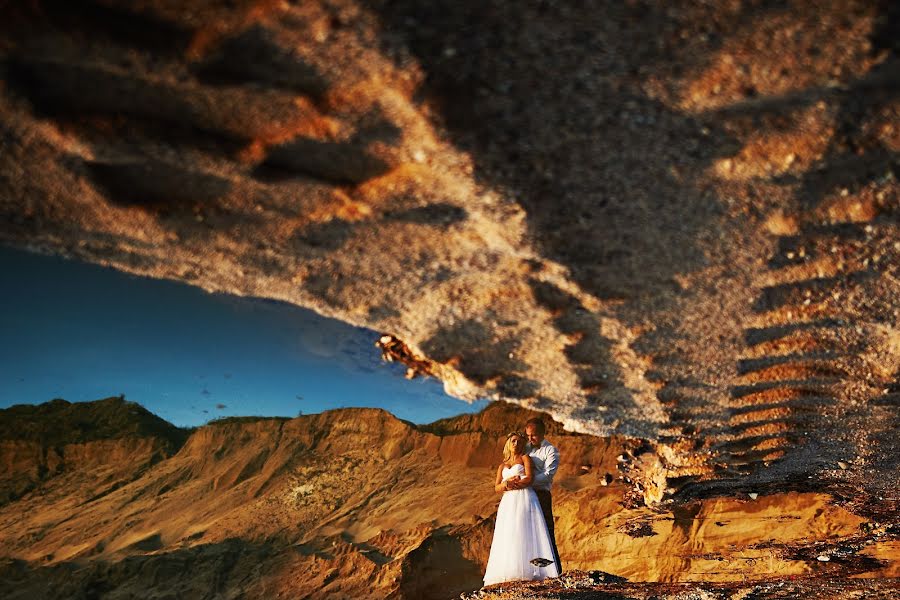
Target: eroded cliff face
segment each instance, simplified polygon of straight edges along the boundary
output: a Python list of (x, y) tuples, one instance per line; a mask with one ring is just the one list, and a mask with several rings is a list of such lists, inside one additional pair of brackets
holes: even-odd
[(550, 413), (570, 430), (647, 439), (623, 464), (647, 504), (751, 493), (818, 492), (839, 496), (855, 513), (887, 522), (897, 516), (900, 280), (898, 30), (893, 2), (604, 2), (583, 6), (537, 2), (192, 2), (93, 0), (76, 4), (51, 1), (5, 4), (0, 32), (0, 128), (0, 240), (17, 246), (97, 262), (138, 274), (182, 280), (211, 290), (283, 299), (396, 337), (413, 369), (435, 375), (459, 398), (489, 395)]
[(67, 501), (88, 501), (102, 489), (120, 486), (140, 475), (143, 470), (174, 453), (184, 441), (186, 433), (134, 403), (124, 402), (123, 398), (109, 398), (84, 405), (75, 405), (59, 399), (38, 406), (18, 405), (4, 410), (0, 425), (0, 464), (2, 471), (0, 482), (0, 505), (12, 502), (53, 480), (53, 485), (63, 490)]
[[(106, 446), (84, 446), (83, 461), (69, 463), (64, 475), (45, 479), (34, 489), (0, 508), (0, 593), (6, 598), (73, 598), (96, 592), (108, 597), (280, 598), (448, 598), (480, 588), (493, 532), (493, 520), (499, 498), (491, 487), (506, 431), (517, 429), (533, 413), (505, 404), (491, 404), (484, 412), (417, 428), (376, 409), (347, 409), (293, 419), (229, 418), (197, 429), (171, 455), (148, 466), (140, 455), (122, 456), (133, 444), (126, 435), (108, 440)], [(618, 468), (630, 440), (564, 433), (559, 423), (551, 423), (551, 438), (563, 457), (555, 481), (554, 502), (559, 546), (568, 578), (599, 570), (607, 580), (645, 584), (633, 589), (667, 594), (676, 582), (697, 582), (698, 591), (750, 581), (857, 577), (874, 583), (848, 581), (847, 587), (877, 588), (896, 575), (900, 563), (896, 541), (885, 525), (851, 513), (825, 494), (793, 492), (728, 499), (719, 498), (652, 510), (629, 501), (632, 490)], [(112, 483), (95, 476), (115, 466), (121, 478)], [(6, 446), (0, 444), (0, 459), (7, 460)], [(74, 446), (59, 438), (64, 453)], [(118, 399), (118, 413), (129, 405)]]

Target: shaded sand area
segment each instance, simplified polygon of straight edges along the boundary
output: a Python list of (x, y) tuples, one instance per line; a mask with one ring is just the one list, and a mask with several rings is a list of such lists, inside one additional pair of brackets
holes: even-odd
[[(483, 411), (418, 427), (375, 409), (346, 409), (290, 419), (226, 418), (191, 431), (175, 428), (135, 404), (112, 398), (91, 403), (55, 402), (0, 411), (0, 462), (3, 466), (0, 513), (0, 593), (5, 598), (140, 598), (449, 598), (480, 588), (499, 498), (491, 488), (505, 433), (536, 414), (498, 402)], [(854, 513), (831, 495), (788, 491), (735, 498), (713, 498), (647, 508), (639, 500), (620, 466), (624, 457), (639, 450), (635, 440), (566, 433), (555, 421), (547, 434), (563, 455), (554, 495), (558, 541), (566, 575), (556, 585), (583, 592), (598, 583), (625, 594), (673, 594), (686, 589), (710, 590), (767, 582), (825, 590), (832, 584), (841, 589), (890, 590), (900, 565), (897, 521), (881, 523)], [(528, 597), (542, 588), (524, 586), (513, 597)], [(844, 583), (821, 583), (837, 577)]]

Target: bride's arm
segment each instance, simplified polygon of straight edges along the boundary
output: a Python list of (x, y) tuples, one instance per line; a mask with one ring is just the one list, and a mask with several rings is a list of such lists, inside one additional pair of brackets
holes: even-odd
[(502, 479), (503, 466), (502, 464), (498, 467), (497, 474), (495, 480), (495, 492), (504, 492), (508, 489), (506, 486), (506, 481)]

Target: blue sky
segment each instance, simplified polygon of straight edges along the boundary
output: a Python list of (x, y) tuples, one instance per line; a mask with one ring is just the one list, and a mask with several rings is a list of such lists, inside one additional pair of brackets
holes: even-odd
[(357, 328), (281, 302), (208, 293), (185, 284), (133, 276), (100, 266), (0, 247), (0, 336), (0, 408), (22, 403), (38, 403), (61, 397), (74, 403), (122, 394), (178, 426), (196, 426), (216, 417), (238, 415), (295, 416), (341, 407), (364, 406), (383, 408), (404, 419), (420, 423), (484, 408), (486, 401), (471, 404), (446, 396), (440, 383), (433, 379), (405, 380), (403, 365), (383, 362), (374, 343), (380, 332)]

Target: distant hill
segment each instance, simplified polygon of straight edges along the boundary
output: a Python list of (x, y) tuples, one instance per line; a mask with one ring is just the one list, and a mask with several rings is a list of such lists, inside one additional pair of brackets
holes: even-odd
[[(137, 404), (119, 396), (88, 402), (71, 403), (60, 398), (36, 405), (16, 405), (0, 411), (0, 464), (4, 465), (0, 484), (0, 505), (17, 499), (44, 484), (47, 480), (65, 474), (89, 479), (94, 482), (90, 487), (107, 486), (134, 479), (148, 466), (176, 453), (188, 438), (190, 430), (180, 429)], [(77, 489), (85, 489), (85, 484), (78, 484)]]
[(24, 440), (42, 443), (47, 446), (60, 446), (66, 444), (131, 437), (155, 437), (168, 443), (174, 451), (186, 440), (190, 430), (181, 429), (152, 413), (136, 402), (127, 401), (123, 395), (94, 401), (73, 403), (62, 399), (56, 399), (37, 405), (21, 404), (0, 410), (0, 440)]
[(538, 411), (532, 411), (503, 402), (490, 403), (484, 410), (474, 414), (464, 414), (448, 418), (441, 419), (429, 424), (419, 426), (419, 429), (440, 435), (475, 431), (503, 436), (513, 431), (524, 431), (526, 421), (531, 418), (542, 418), (545, 424), (548, 435), (578, 435), (565, 431), (561, 423)]

